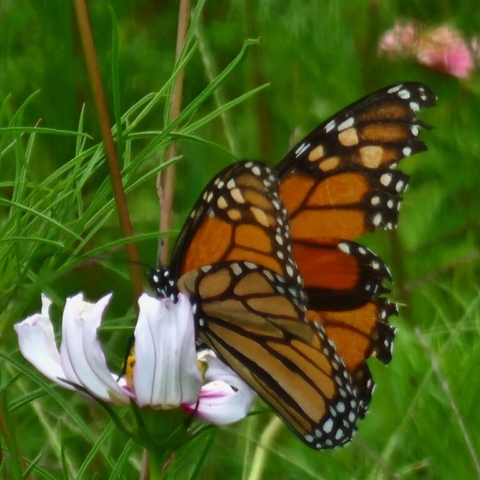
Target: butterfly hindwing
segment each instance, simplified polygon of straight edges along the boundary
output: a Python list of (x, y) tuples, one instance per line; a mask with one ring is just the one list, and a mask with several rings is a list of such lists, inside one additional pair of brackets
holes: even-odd
[(296, 300), (302, 296), (296, 284), (265, 268), (256, 266), (248, 262), (224, 262), (211, 266), (206, 266), (184, 275), (179, 282), (179, 289), (189, 295), (196, 306), (195, 317), (198, 324), (200, 339), (217, 353), (224, 362), (237, 372), (275, 411), (294, 432), (311, 447), (319, 449), (331, 448), (348, 442), (356, 429), (356, 419), (364, 413), (362, 400), (357, 399), (350, 374), (336, 352), (333, 344), (327, 337), (320, 323), (306, 320), (305, 311)]

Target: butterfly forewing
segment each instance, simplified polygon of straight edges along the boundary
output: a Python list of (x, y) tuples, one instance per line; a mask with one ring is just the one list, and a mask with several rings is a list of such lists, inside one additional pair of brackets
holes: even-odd
[(435, 96), (427, 86), (416, 83), (405, 83), (384, 88), (351, 105), (326, 121), (295, 146), (273, 171), (280, 179), (280, 195), (291, 216), (291, 232), (293, 239), (319, 236), (350, 240), (376, 228), (392, 229), (396, 226), (400, 199), (399, 194), (404, 192), (408, 184), (408, 176), (394, 170), (400, 160), (427, 149), (426, 145), (418, 137), (421, 127), (427, 127), (416, 117), (417, 110), (435, 104)]
[(199, 338), (210, 347), (254, 389), (301, 439), (314, 448), (331, 448), (348, 442), (355, 431), (357, 418), (363, 414), (362, 404), (352, 386), (352, 379), (342, 360), (337, 354), (333, 345), (327, 338), (320, 323), (306, 320), (305, 311), (296, 300), (301, 298), (301, 292), (295, 283), (266, 268), (258, 267), (246, 262), (224, 262), (185, 274), (179, 281), (179, 288), (198, 304), (195, 316), (199, 326)]
[(239, 162), (220, 173), (208, 185), (191, 213), (191, 220), (183, 230), (175, 249), (172, 267), (176, 278), (187, 272), (197, 269), (205, 265), (226, 261), (244, 261), (267, 268), (287, 278), (293, 278), (300, 286), (301, 280), (290, 252), (288, 215), (278, 195), (278, 181), (266, 165), (256, 162)]

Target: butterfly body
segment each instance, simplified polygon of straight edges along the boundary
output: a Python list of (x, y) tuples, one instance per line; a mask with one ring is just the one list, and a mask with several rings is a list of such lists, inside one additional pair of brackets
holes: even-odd
[(374, 385), (366, 360), (373, 355), (385, 363), (390, 361), (395, 329), (388, 324), (388, 318), (397, 313), (397, 307), (382, 296), (390, 291), (384, 283), (392, 280), (388, 269), (374, 253), (351, 240), (377, 228), (391, 229), (396, 226), (401, 197), (408, 184), (408, 176), (394, 169), (403, 157), (427, 149), (417, 136), (423, 124), (416, 118), (417, 109), (433, 104), (435, 97), (426, 85), (406, 83), (383, 89), (357, 102), (328, 120), (297, 144), (273, 170), (260, 162), (239, 162), (219, 173), (207, 186), (195, 206), (179, 237), (168, 268), (150, 272), (150, 282), (159, 295), (175, 297), (178, 292), (186, 293), (192, 302), (199, 341), (211, 348), (256, 391), (305, 443), (316, 449), (330, 448), (347, 443), (355, 432), (357, 420), (366, 414)]

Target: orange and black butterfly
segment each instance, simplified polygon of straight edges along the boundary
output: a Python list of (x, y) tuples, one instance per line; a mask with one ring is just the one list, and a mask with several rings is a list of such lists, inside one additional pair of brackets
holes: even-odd
[(407, 187), (409, 177), (394, 169), (402, 158), (427, 149), (418, 138), (419, 129), (426, 126), (415, 117), (418, 109), (434, 105), (435, 96), (426, 86), (416, 83), (404, 83), (379, 90), (341, 111), (304, 138), (273, 170), (259, 162), (240, 162), (223, 170), (210, 182), (197, 202), (178, 239), (169, 268), (152, 270), (149, 280), (160, 296), (169, 296), (181, 292), (188, 294), (192, 302), (199, 340), (210, 347), (258, 393), (305, 443), (317, 450), (347, 444), (356, 429), (357, 420), (364, 416), (371, 398), (373, 382), (365, 360), (374, 354), (386, 364), (390, 361), (394, 330), (388, 323), (388, 317), (396, 313), (396, 306), (381, 296), (389, 290), (383, 284), (391, 278), (388, 269), (375, 254), (351, 240), (377, 228), (392, 228), (396, 226), (400, 197)]

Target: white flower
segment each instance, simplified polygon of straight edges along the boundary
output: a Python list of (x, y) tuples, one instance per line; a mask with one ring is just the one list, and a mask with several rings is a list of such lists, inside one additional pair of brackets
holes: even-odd
[[(61, 386), (73, 390), (78, 386), (90, 393), (92, 397), (117, 404), (129, 404), (132, 399), (141, 407), (181, 407), (201, 418), (217, 425), (225, 425), (245, 417), (256, 395), (241, 378), (214, 356), (213, 352), (200, 354), (198, 360), (195, 345), (194, 319), (189, 298), (179, 293), (177, 302), (167, 299), (160, 299), (144, 294), (139, 298), (140, 313), (135, 330), (135, 361), (129, 385), (109, 370), (97, 333), (101, 323), (103, 313), (111, 298), (111, 293), (95, 303), (84, 302), (82, 293), (67, 299), (62, 320), (62, 338), (60, 350), (56, 346), (53, 327), (49, 316), (50, 300), (42, 293), (42, 311), (31, 316), (15, 325), (22, 355), (45, 376)], [(198, 365), (199, 360), (208, 364), (204, 379)]]

